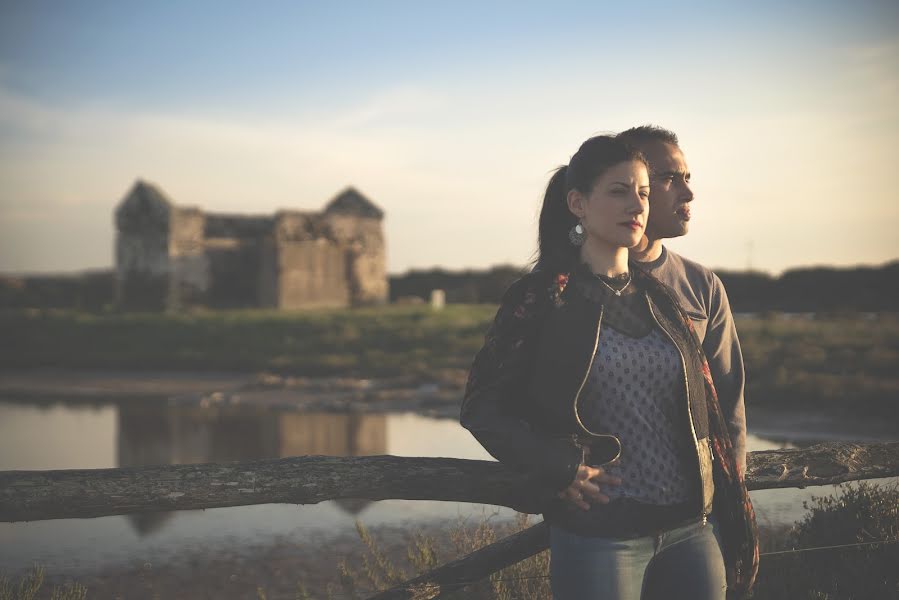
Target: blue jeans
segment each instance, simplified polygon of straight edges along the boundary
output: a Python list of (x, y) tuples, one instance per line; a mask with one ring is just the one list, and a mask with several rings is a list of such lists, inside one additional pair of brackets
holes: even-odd
[(625, 539), (580, 536), (550, 525), (550, 582), (554, 600), (656, 600), (661, 599), (724, 600), (726, 589), (725, 570), (720, 545), (720, 536), (714, 516), (710, 516), (705, 526), (700, 520), (644, 537)]

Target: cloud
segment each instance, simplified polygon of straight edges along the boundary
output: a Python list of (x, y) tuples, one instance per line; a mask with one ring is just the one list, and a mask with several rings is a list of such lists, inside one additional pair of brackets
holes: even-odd
[(447, 98), (433, 91), (414, 85), (402, 85), (375, 94), (360, 106), (353, 108), (345, 113), (331, 117), (331, 125), (341, 129), (349, 129), (374, 125), (388, 125), (399, 122), (405, 122), (412, 118), (425, 118), (432, 117), (450, 107)]
[(197, 115), (128, 112), (95, 106), (65, 108), (51, 107), (0, 88), (0, 129), (11, 133), (0, 142), (4, 163), (0, 168), (0, 205), (7, 213), (11, 207), (35, 203), (44, 206), (98, 202), (89, 190), (109, 189), (109, 184), (123, 190), (137, 175), (155, 178), (165, 185), (183, 186), (199, 196), (196, 201), (235, 205), (262, 194), (276, 202), (294, 199), (299, 191), (314, 187), (344, 185), (364, 173), (372, 177), (401, 168), (404, 160), (411, 159), (410, 141), (399, 135), (379, 135), (364, 131), (363, 126), (383, 123), (416, 110), (422, 114), (440, 105), (438, 97), (423, 90), (405, 87), (379, 94), (344, 112), (304, 118), (251, 117), (213, 118)]
[(896, 108), (899, 104), (899, 40), (890, 40), (877, 44), (847, 48), (846, 54), (850, 63), (845, 79), (848, 89), (863, 89), (870, 104), (869, 109), (864, 114), (868, 121), (886, 120), (896, 124), (899, 119), (899, 112)]

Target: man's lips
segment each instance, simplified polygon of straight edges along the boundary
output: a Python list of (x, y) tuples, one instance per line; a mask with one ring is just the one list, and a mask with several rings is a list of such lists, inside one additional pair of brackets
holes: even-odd
[(687, 205), (683, 205), (674, 212), (683, 219), (689, 221), (691, 216), (690, 213), (690, 207)]

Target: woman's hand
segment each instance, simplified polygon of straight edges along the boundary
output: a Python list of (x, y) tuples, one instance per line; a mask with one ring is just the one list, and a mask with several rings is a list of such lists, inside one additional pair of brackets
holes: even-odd
[[(580, 464), (574, 480), (567, 488), (557, 493), (558, 497), (570, 501), (583, 510), (590, 510), (587, 498), (603, 504), (610, 502), (609, 497), (601, 492), (600, 482), (603, 487), (610, 485), (621, 485), (620, 477), (608, 474), (602, 467), (594, 467)], [(594, 484), (591, 480), (598, 482)]]

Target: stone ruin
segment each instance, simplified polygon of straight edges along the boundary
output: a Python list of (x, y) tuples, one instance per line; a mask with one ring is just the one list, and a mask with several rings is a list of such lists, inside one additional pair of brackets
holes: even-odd
[(383, 211), (351, 186), (335, 196), (320, 212), (283, 210), (270, 215), (245, 215), (209, 213), (195, 207), (175, 205), (158, 187), (138, 180), (115, 210), (116, 240), (116, 303), (123, 308), (146, 310), (177, 309), (195, 306), (215, 308), (253, 307), (283, 309), (356, 306), (387, 303), (388, 297)]

